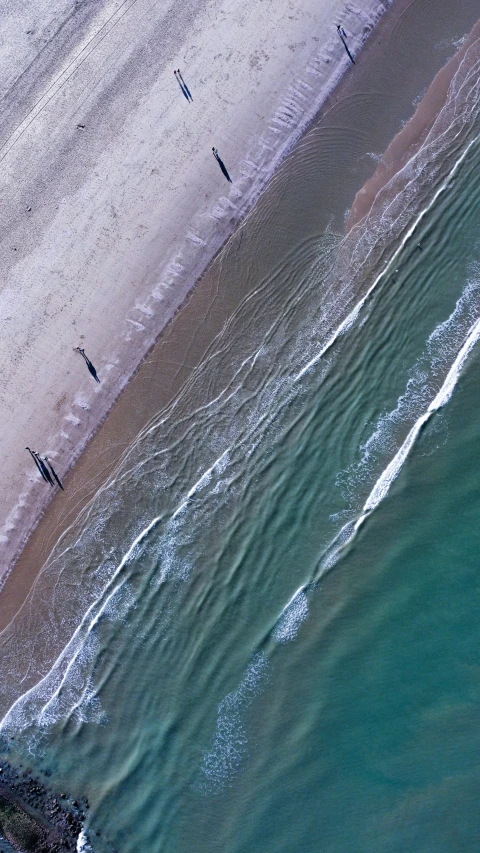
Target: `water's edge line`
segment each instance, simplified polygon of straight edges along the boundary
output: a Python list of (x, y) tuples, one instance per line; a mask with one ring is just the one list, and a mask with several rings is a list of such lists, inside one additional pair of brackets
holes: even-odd
[[(103, 425), (126, 387), (134, 377), (159, 339), (181, 310), (193, 291), (200, 283), (211, 267), (226, 250), (228, 246), (248, 220), (261, 195), (267, 190), (279, 167), (289, 154), (296, 143), (307, 131), (350, 68), (350, 62), (345, 57), (339, 65), (337, 73), (333, 75), (327, 86), (321, 91), (311, 110), (306, 112), (272, 159), (268, 170), (263, 176), (233, 225), (233, 229), (225, 237), (222, 244), (197, 272), (194, 282), (188, 289), (182, 300), (174, 309), (141, 350), (132, 368), (121, 377), (113, 394), (93, 427), (79, 443), (63, 475), (67, 477), (96, 434)], [(36, 500), (37, 508), (34, 519), (24, 530), (15, 550), (7, 558), (7, 563), (0, 578), (0, 593), (20, 558), (31, 536), (38, 526), (46, 512), (53, 496), (46, 492), (41, 502)], [(374, 23), (356, 49), (357, 53), (365, 46), (386, 12), (395, 5), (395, 0), (387, 0), (378, 6)], [(261, 137), (259, 147), (263, 146)], [(30, 493), (35, 485), (33, 482)]]

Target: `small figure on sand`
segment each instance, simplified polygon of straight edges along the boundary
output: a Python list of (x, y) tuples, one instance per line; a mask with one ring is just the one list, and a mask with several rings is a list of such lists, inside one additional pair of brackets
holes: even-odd
[(87, 357), (84, 349), (79, 347), (75, 347), (74, 350), (80, 353), (84, 359), (86, 363), (88, 369), (90, 373), (93, 377), (97, 383), (100, 383), (100, 379), (99, 379), (95, 368), (91, 361)]
[(43, 479), (47, 482), (52, 486), (54, 485), (53, 480), (47, 467), (40, 457), (38, 453), (32, 450), (28, 447), (24, 448), (30, 453), (32, 457), (36, 464), (37, 468)]
[[(59, 487), (63, 490), (65, 490), (59, 478), (49, 460), (45, 455), (44, 462), (39, 454), (28, 447), (24, 448), (29, 452), (36, 465), (38, 470), (44, 481), (48, 482), (52, 486), (54, 486), (54, 480), (55, 480)], [(47, 465), (44, 465), (46, 461)], [(52, 474), (54, 479), (52, 479)]]
[(217, 149), (214, 147), (212, 147), (212, 150), (215, 157), (220, 167), (222, 172), (226, 178), (228, 182), (232, 183), (232, 181), (226, 168), (221, 158), (219, 157)]
[(193, 98), (189, 89), (182, 76), (180, 69), (177, 69), (177, 73), (188, 97), (193, 102)]
[(61, 490), (64, 490), (64, 488), (48, 457), (45, 456), (44, 459), (47, 464), (50, 471)]
[(33, 452), (41, 467), (42, 472), (46, 480), (53, 488), (54, 482), (50, 473), (47, 467), (44, 462), (41, 458), (38, 452), (34, 451)]
[(34, 452), (27, 446), (25, 449), (29, 452), (33, 459), (40, 474), (44, 480), (48, 482), (47, 478), (44, 473), (42, 469), (41, 465)]
[(189, 94), (188, 94), (186, 89), (177, 75), (177, 71), (175, 69), (174, 71), (175, 79), (177, 80), (184, 96), (187, 100), (189, 103), (190, 101)]
[(353, 64), (356, 64), (354, 59), (347, 45), (346, 40), (347, 37), (345, 31), (341, 25), (337, 24), (337, 31), (347, 53), (350, 59)]

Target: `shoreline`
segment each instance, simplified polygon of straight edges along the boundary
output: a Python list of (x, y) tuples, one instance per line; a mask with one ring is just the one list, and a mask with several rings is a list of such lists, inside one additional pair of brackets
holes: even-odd
[[(392, 638), (410, 635), (412, 590), (431, 598), (420, 572), (425, 523), (409, 538), (402, 534), (422, 503), (422, 488), (446, 486), (471, 421), (468, 400), (476, 390), (466, 358), (478, 336), (480, 299), (472, 241), (480, 204), (474, 181), (479, 159), (480, 93), (476, 45), (429, 125), (429, 98), (439, 76), (458, 64), (459, 35), (445, 44), (440, 73), (433, 52), (408, 86), (404, 75), (427, 32), (431, 43), (440, 43), (442, 23), (430, 31), (423, 0), (399, 0), (365, 46), (354, 73), (344, 77), (240, 227), (228, 238), (141, 362), (52, 500), (3, 586), (0, 600), (3, 682), (1, 729), (11, 775), (0, 798), (53, 833), (76, 820), (73, 849), (179, 847), (229, 848), (233, 838), (229, 788), (239, 802), (259, 800), (260, 807), (239, 847), (261, 847), (269, 815), (282, 813), (282, 800), (306, 777), (302, 769), (319, 737), (302, 722), (322, 714), (316, 693), (305, 703), (312, 677), (295, 682), (304, 660), (318, 661), (326, 631), (338, 635), (315, 679), (317, 685), (338, 670), (339, 654), (351, 663), (333, 683), (340, 714), (330, 714), (333, 737), (346, 707), (357, 708), (363, 678), (350, 689), (352, 667), (361, 634), (389, 678)], [(348, 541), (372, 510), (387, 533), (396, 521), (401, 545), (374, 550), (380, 528), (370, 529), (349, 561)], [(378, 654), (376, 613), (390, 626), (391, 578), (401, 577), (401, 630), (386, 638), (384, 661)], [(399, 156), (393, 178), (374, 192), (372, 205), (351, 229), (355, 198), (362, 200), (392, 147)], [(421, 435), (422, 424), (443, 410), (441, 430), (460, 414), (461, 428), (440, 459), (437, 429)], [(295, 717), (302, 748), (275, 759), (276, 734), (290, 731)], [(313, 767), (317, 788), (345, 745), (341, 724), (332, 756)], [(432, 648), (435, 657), (451, 595), (440, 594)], [(452, 32), (446, 0), (434, 0), (437, 21), (445, 10), (445, 43)], [(15, 765), (36, 798), (29, 802), (16, 787)], [(429, 514), (436, 526), (450, 508), (440, 499)], [(273, 764), (269, 786), (276, 794), (264, 804), (265, 763)], [(314, 849), (326, 834), (319, 821), (307, 834)], [(224, 799), (223, 822), (210, 809), (211, 796)], [(374, 792), (369, 816), (373, 839), (379, 821)], [(350, 619), (374, 589), (374, 595), (360, 622)], [(460, 467), (458, 498), (468, 502), (471, 483), (463, 484)], [(339, 782), (346, 795), (361, 780), (348, 775)], [(409, 139), (413, 121), (421, 151), (398, 142)], [(398, 770), (398, 749), (385, 751), (385, 761)], [(419, 750), (417, 765), (429, 771), (428, 750)], [(271, 836), (285, 837), (285, 821), (279, 820)], [(97, 390), (79, 356), (75, 357), (92, 389)], [(411, 46), (401, 12), (410, 13)], [(353, 639), (346, 657), (343, 624)], [(431, 577), (438, 577), (438, 560), (432, 551)], [(331, 582), (318, 581), (338, 561)], [(332, 834), (341, 852), (346, 833)], [(473, 97), (459, 87), (471, 77)], [(414, 555), (404, 579), (405, 551)], [(425, 730), (423, 705), (419, 709), (420, 735)], [(301, 695), (288, 717), (289, 697)], [(373, 703), (363, 713), (368, 730)], [(391, 574), (392, 553), (401, 571)], [(425, 620), (418, 606), (420, 639)], [(398, 520), (399, 495), (406, 512)]]
[[(248, 215), (234, 234), (226, 237), (223, 246), (207, 266), (197, 283), (166, 324), (159, 338), (149, 347), (147, 356), (135, 368), (131, 381), (127, 381), (116, 399), (103, 414), (96, 430), (86, 437), (84, 444), (70, 466), (66, 492), (54, 494), (31, 526), (2, 580), (2, 595), (0, 599), (0, 625), (5, 626), (24, 600), (36, 575), (59, 537), (75, 520), (82, 509), (88, 504), (99, 487), (108, 480), (129, 444), (151, 415), (145, 415), (139, 401), (153, 394), (157, 412), (174, 398), (193, 367), (203, 356), (196, 332), (192, 354), (184, 365), (184, 343), (188, 342), (188, 350), (192, 349), (192, 321), (197, 323), (203, 311), (203, 302), (210, 289), (215, 300), (216, 284), (209, 281), (209, 271), (220, 265), (226, 245), (236, 252), (243, 238), (243, 224), (248, 221)], [(356, 76), (345, 75), (324, 103), (325, 107), (315, 118), (312, 127), (313, 133), (318, 123), (337, 128), (339, 119), (344, 122), (344, 104), (349, 103), (356, 85)], [(379, 25), (388, 43), (388, 33), (396, 30), (412, 6), (410, 2), (398, 0), (387, 16), (383, 16)], [(376, 79), (375, 65), (378, 61), (376, 39), (365, 41), (364, 51), (366, 80)], [(387, 132), (386, 141), (379, 150), (386, 150), (393, 136)], [(412, 101), (408, 99), (406, 121), (411, 117)], [(160, 394), (157, 386), (157, 375), (162, 376), (162, 388)], [(359, 186), (364, 186), (368, 180), (368, 172)], [(355, 197), (355, 188), (349, 200)]]
[[(7, 423), (8, 441), (3, 440), (4, 453), (12, 462), (5, 476), (5, 501), (0, 533), (4, 555), (3, 584), (52, 498), (28, 462), (23, 473), (28, 482), (23, 487), (18, 468), (18, 434), (26, 433), (24, 444), (30, 444), (49, 456), (62, 478), (70, 471), (155, 342), (240, 223), (245, 219), (277, 167), (312, 120), (350, 65), (340, 40), (328, 29), (323, 42), (305, 62), (305, 51), (291, 72), (286, 93), (278, 99), (276, 109), (261, 120), (267, 127), (256, 142), (252, 121), (246, 123), (250, 152), (243, 155), (242, 165), (234, 171), (234, 181), (229, 196), (209, 197), (210, 209), (203, 207), (192, 219), (171, 258), (163, 265), (163, 281), (158, 282), (157, 267), (152, 263), (149, 286), (136, 294), (134, 310), (128, 308), (122, 324), (127, 331), (119, 347), (114, 328), (110, 330), (110, 339), (118, 348), (101, 359), (99, 332), (105, 334), (102, 321), (87, 334), (70, 333), (71, 342), (85, 347), (102, 377), (102, 385), (94, 389), (85, 376), (79, 359), (68, 363), (74, 380), (62, 379), (61, 362), (52, 369), (50, 356), (47, 376), (39, 363), (29, 366), (22, 362), (23, 373), (12, 379), (12, 392), (19, 380), (31, 389), (22, 395), (32, 404), (32, 391), (42, 387), (49, 400), (49, 409), (57, 412), (54, 418), (42, 411), (42, 423), (32, 423), (32, 409), (28, 415), (10, 403), (6, 408), (12, 413)], [(343, 24), (349, 33), (350, 43), (355, 52), (372, 31), (364, 12), (362, 35), (352, 35), (359, 17), (355, 12), (342, 11)], [(48, 266), (37, 243), (37, 252), (22, 258), (19, 266)], [(231, 135), (225, 127), (221, 151), (229, 164), (233, 159), (228, 150), (232, 147)], [(55, 254), (55, 228), (59, 227), (58, 214), (49, 228), (49, 252)], [(73, 380), (77, 385), (77, 394), (66, 400), (64, 391)], [(91, 195), (91, 207), (86, 206), (89, 229), (96, 210)], [(129, 260), (135, 276), (142, 266), (137, 257)], [(82, 331), (88, 332), (88, 313), (83, 305)], [(65, 358), (62, 340), (55, 345), (55, 356)], [(96, 307), (101, 314), (109, 308), (105, 296)], [(330, 3), (328, 14), (333, 14), (342, 4)], [(112, 237), (108, 235), (107, 246), (101, 256), (110, 250)], [(17, 310), (28, 312), (28, 305), (17, 304)], [(22, 421), (28, 421), (29, 433), (22, 429)], [(62, 421), (62, 429), (55, 431), (55, 421)], [(322, 84), (316, 90), (307, 80)], [(130, 302), (123, 289), (124, 307)], [(372, 3), (376, 13), (380, 15), (380, 5)], [(119, 256), (116, 273), (125, 259)], [(278, 80), (272, 79), (269, 83), (278, 89)], [(97, 276), (90, 263), (90, 276)], [(23, 268), (22, 280), (29, 278)], [(8, 295), (8, 285), (0, 295)], [(65, 260), (70, 268), (74, 259)], [(107, 266), (113, 266), (107, 256)]]
[[(47, 619), (51, 629), (56, 619), (59, 671), (78, 641), (77, 618), (84, 622), (91, 608), (103, 603), (102, 578), (93, 573), (94, 596), (84, 573), (98, 566), (97, 554), (114, 556), (114, 562), (106, 561), (107, 570), (122, 563), (138, 532), (140, 517), (136, 510), (132, 515), (129, 502), (115, 501), (116, 483), (129, 474), (127, 459), (135, 456), (136, 437), (166, 413), (174, 411), (173, 421), (193, 418), (202, 399), (191, 398), (190, 392), (198, 385), (197, 367), (208, 363), (219, 336), (229, 327), (232, 311), (255, 294), (261, 270), (255, 266), (256, 256), (268, 252), (261, 265), (267, 276), (298, 247), (295, 238), (284, 246), (285, 238), (280, 227), (278, 239), (264, 240), (269, 228), (280, 222), (293, 227), (300, 211), (310, 204), (304, 186), (312, 187), (312, 197), (320, 199), (325, 219), (315, 214), (316, 227), (308, 236), (314, 246), (335, 221), (339, 232), (357, 189), (365, 184), (373, 170), (371, 151), (383, 151), (414, 110), (418, 92), (426, 89), (440, 66), (433, 51), (421, 77), (398, 93), (393, 111), (390, 90), (391, 72), (389, 40), (403, 13), (422, 4), (399, 1), (396, 14), (385, 16), (379, 26), (378, 37), (367, 43), (357, 74), (345, 78), (290, 158), (282, 165), (249, 221), (234, 236), (188, 298), (119, 397), (111, 413), (79, 459), (69, 478), (67, 492), (55, 495), (44, 520), (30, 538), (0, 597), (0, 622), (4, 628), (25, 601), (26, 606), (4, 634), (6, 659), (8, 638), (14, 636), (24, 616), (27, 621), (21, 635), (35, 637), (35, 647), (30, 650), (36, 659), (53, 652), (51, 631), (46, 646), (37, 653)], [(238, 327), (239, 338), (235, 346), (236, 358), (247, 358), (252, 352), (240, 343), (247, 330)], [(223, 375), (205, 387), (209, 407), (210, 389), (215, 394), (225, 388)], [(145, 524), (151, 521), (148, 492), (139, 491), (139, 511), (142, 497), (148, 502), (142, 506)], [(303, 180), (301, 209), (295, 203), (295, 196), (287, 190)], [(319, 162), (329, 164), (320, 178), (311, 182)], [(269, 216), (283, 198), (286, 202), (280, 218)], [(35, 672), (45, 674), (51, 663), (37, 660)], [(411, 59), (403, 56), (403, 38), (399, 45), (402, 69)], [(37, 691), (23, 695), (26, 703), (36, 701)], [(83, 615), (78, 609), (78, 593), (88, 611)], [(62, 580), (67, 584), (65, 599), (59, 592)], [(371, 134), (372, 115), (377, 119), (378, 127)], [(337, 139), (348, 144), (337, 153)], [(355, 128), (347, 142), (344, 129)], [(71, 625), (75, 634), (65, 648)], [(51, 611), (53, 590), (58, 604)], [(13, 680), (5, 692), (16, 689)], [(115, 527), (121, 517), (124, 528)], [(25, 600), (34, 580), (32, 595)], [(29, 613), (40, 631), (33, 628)], [(379, 90), (380, 75), (383, 79), (383, 89)], [(244, 279), (246, 290), (238, 289)], [(364, 110), (370, 96), (370, 110)], [(187, 478), (185, 490), (192, 487)], [(125, 537), (117, 535), (125, 529)]]
[[(480, 18), (465, 39), (461, 47), (457, 52), (436, 75), (416, 109), (413, 115), (391, 142), (372, 176), (356, 195), (346, 225), (347, 234), (363, 221), (367, 220), (375, 205), (385, 203), (389, 200), (388, 191), (389, 184), (397, 177), (399, 177), (411, 161), (417, 156), (440, 114), (447, 102), (451, 84), (468, 51), (480, 40)], [(404, 178), (405, 183), (410, 179), (407, 173)], [(385, 202), (382, 201), (382, 194), (386, 194)], [(397, 194), (401, 191), (396, 187)]]

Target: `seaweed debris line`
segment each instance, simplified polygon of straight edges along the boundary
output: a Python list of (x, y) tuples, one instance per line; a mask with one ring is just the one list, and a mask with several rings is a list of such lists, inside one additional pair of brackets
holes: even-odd
[(66, 794), (56, 795), (47, 789), (39, 779), (33, 777), (29, 769), (18, 771), (5, 760), (0, 760), (0, 850), (21, 853), (66, 853), (77, 850), (77, 842), (81, 833), (88, 803), (85, 799), (80, 804), (75, 800), (71, 801)]

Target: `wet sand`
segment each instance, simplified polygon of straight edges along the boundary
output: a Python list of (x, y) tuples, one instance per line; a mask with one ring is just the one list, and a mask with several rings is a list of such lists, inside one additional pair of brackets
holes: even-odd
[[(372, 176), (356, 195), (346, 226), (348, 231), (367, 217), (374, 205), (380, 207), (388, 202), (391, 192), (389, 182), (403, 170), (405, 170), (404, 182), (408, 181), (410, 176), (406, 167), (411, 159), (425, 142), (430, 131), (442, 108), (446, 104), (451, 82), (465, 58), (468, 50), (470, 52), (469, 63), (472, 63), (472, 50), (478, 58), (480, 54), (480, 21), (478, 21), (456, 54), (439, 72), (428, 89), (413, 116), (391, 142)], [(395, 193), (402, 192), (397, 179), (395, 186)]]
[[(0, 513), (1, 577), (5, 574), (54, 491), (42, 481), (24, 447), (29, 446), (48, 456), (63, 479), (143, 357), (222, 244), (249, 209), (287, 151), (345, 71), (350, 74), (352, 67), (335, 28), (337, 17), (347, 31), (350, 49), (356, 53), (384, 6), (372, 0), (357, 8), (340, 0), (308, 1), (297, 10), (290, 0), (262, 0), (261, 5), (245, 6), (236, 0), (156, 5), (140, 0), (71, 6), (57, 0), (45, 7), (27, 2), (4, 20), (5, 39), (0, 53), (2, 109), (0, 152), (3, 179), (0, 221), (2, 226), (0, 306), (3, 380), (0, 389), (3, 423), (1, 442), (3, 499)], [(72, 350), (84, 346), (102, 381), (95, 384), (79, 354)], [(212, 145), (216, 146), (234, 181), (228, 184), (213, 156)], [(189, 102), (173, 71), (179, 67), (193, 97)]]

